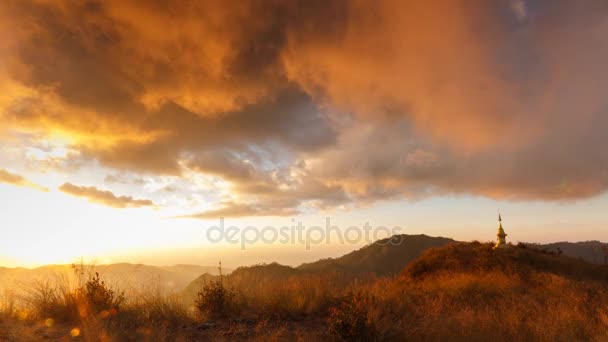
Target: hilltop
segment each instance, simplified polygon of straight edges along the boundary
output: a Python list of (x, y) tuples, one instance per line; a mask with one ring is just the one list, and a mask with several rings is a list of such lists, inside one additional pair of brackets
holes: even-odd
[(303, 264), (298, 267), (299, 270), (316, 272), (325, 271), (339, 271), (359, 274), (372, 273), (379, 276), (393, 275), (401, 271), (405, 265), (412, 261), (425, 251), (431, 248), (439, 247), (456, 242), (455, 240), (449, 238), (439, 237), (432, 237), (425, 235), (408, 235), (405, 234), (392, 236), (391, 238), (380, 240), (343, 256), (338, 258), (323, 259), (316, 262)]
[(428, 250), (405, 268), (403, 274), (414, 279), (432, 276), (442, 272), (467, 273), (500, 272), (504, 274), (524, 277), (537, 272), (549, 273), (571, 279), (583, 280), (608, 281), (608, 266), (593, 264), (581, 259), (555, 253), (543, 248), (537, 248), (522, 244), (508, 248), (494, 250), (492, 244), (473, 242), (453, 244), (442, 248)]
[[(355, 278), (365, 281), (380, 276), (389, 276), (398, 274), (405, 266), (430, 248), (438, 247), (457, 242), (451, 239), (442, 237), (432, 237), (425, 235), (410, 235), (402, 234), (385, 239), (379, 240), (364, 247), (337, 258), (322, 259), (312, 263), (307, 263), (294, 267), (274, 263), (242, 267), (237, 268), (229, 275), (225, 277), (227, 282), (236, 286), (240, 284), (262, 284), (270, 281), (281, 280), (287, 281), (296, 277), (308, 277), (324, 275), (332, 276), (342, 284)], [(200, 276), (185, 288), (183, 292), (185, 297), (191, 299), (195, 297), (197, 291), (204, 284), (218, 278), (208, 273)]]
[[(540, 270), (548, 271), (552, 270), (569, 277), (576, 277), (586, 270), (588, 275), (600, 277), (605, 267), (599, 267), (584, 255), (591, 250), (599, 250), (604, 244), (598, 242), (560, 243), (543, 245), (539, 244), (521, 244), (501, 252), (492, 250), (492, 243), (465, 243), (442, 237), (432, 237), (425, 235), (409, 235), (403, 234), (380, 240), (337, 258), (328, 258), (294, 267), (274, 263), (240, 267), (225, 277), (226, 284), (237, 288), (247, 285), (249, 289), (266, 287), (269, 283), (281, 282), (286, 283), (316, 278), (332, 279), (333, 286), (348, 286), (355, 280), (361, 283), (372, 282), (379, 277), (392, 277), (404, 271), (413, 276), (433, 270), (439, 271), (444, 267), (450, 270), (473, 271), (473, 266), (480, 270), (500, 269), (507, 271), (515, 269), (528, 273)], [(205, 284), (218, 279), (216, 275), (207, 273), (200, 276), (187, 286), (182, 293), (187, 300), (193, 300), (198, 290)], [(553, 258), (558, 255), (558, 248), (564, 253), (558, 258)]]
[[(403, 236), (404, 241), (423, 241), (418, 247), (395, 244), (373, 244), (339, 258), (293, 267), (273, 263), (240, 268), (218, 280), (217, 276), (206, 273), (187, 288), (194, 293), (186, 300), (170, 297), (136, 297), (115, 308), (112, 319), (107, 320), (105, 311), (84, 317), (63, 296), (49, 301), (34, 297), (33, 303), (38, 303), (30, 313), (32, 322), (26, 325), (16, 320), (14, 315), (0, 314), (0, 339), (24, 330), (34, 339), (44, 334), (59, 340), (67, 336), (74, 326), (82, 327), (82, 333), (97, 336), (102, 332), (114, 341), (155, 339), (160, 341), (231, 340), (241, 341), (258, 340), (353, 340), (353, 336), (365, 336), (365, 340), (394, 341), (410, 340), (437, 341), (509, 341), (518, 340), (535, 341), (608, 340), (608, 266), (595, 264), (526, 244), (495, 250), (492, 243), (458, 242), (449, 239), (420, 236)], [(48, 315), (40, 312), (63, 312), (65, 318), (49, 329), (43, 326)], [(220, 317), (200, 308), (217, 308), (219, 302), (224, 311)], [(376, 262), (379, 272), (369, 272)], [(207, 295), (197, 297), (198, 290)], [(379, 267), (389, 262), (391, 267)]]
[[(494, 250), (491, 243), (472, 242), (454, 244), (429, 250), (407, 266), (399, 276), (393, 280), (374, 284), (370, 292), (382, 298), (377, 305), (384, 314), (378, 314), (378, 320), (387, 322), (384, 329), (415, 340), (483, 340), (506, 341), (512, 340), (559, 341), (582, 340), (606, 340), (608, 336), (608, 308), (604, 307), (608, 299), (608, 266), (592, 264), (576, 258), (550, 253), (545, 250), (524, 246)], [(399, 313), (397, 319), (391, 323), (386, 321), (386, 312)]]

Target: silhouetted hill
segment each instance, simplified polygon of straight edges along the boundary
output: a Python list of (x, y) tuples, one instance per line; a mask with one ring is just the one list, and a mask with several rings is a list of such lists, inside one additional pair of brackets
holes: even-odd
[[(292, 276), (296, 276), (303, 273), (292, 267), (273, 263), (270, 264), (263, 264), (245, 267), (239, 267), (231, 273), (224, 276), (224, 281), (231, 286), (240, 286), (250, 284), (253, 286), (272, 281), (285, 280)], [(182, 292), (183, 297), (189, 300), (193, 300), (196, 296), (197, 292), (207, 283), (220, 279), (217, 274), (214, 275), (206, 273), (193, 280)]]
[(547, 244), (528, 244), (529, 246), (557, 253), (560, 249), (565, 255), (585, 260), (592, 263), (601, 264), (605, 264), (607, 260), (606, 258), (608, 251), (608, 243), (603, 243), (599, 241), (587, 241), (583, 242), (559, 242)]
[(608, 281), (608, 266), (593, 264), (583, 260), (563, 255), (558, 255), (544, 250), (523, 245), (494, 250), (491, 243), (471, 242), (473, 243), (459, 243), (427, 251), (405, 268), (403, 274), (413, 279), (430, 276), (440, 273), (479, 273), (497, 271), (507, 274), (513, 274), (524, 277), (536, 272), (550, 273), (572, 279)]
[(283, 278), (300, 274), (335, 272), (353, 275), (370, 274), (381, 276), (395, 274), (401, 271), (403, 267), (430, 248), (438, 247), (457, 242), (452, 239), (440, 237), (432, 237), (424, 235), (409, 235), (403, 234), (380, 240), (338, 258), (329, 258), (310, 263), (305, 263), (295, 268), (275, 263), (238, 267), (228, 278), (250, 279), (254, 281), (264, 278)]
[(270, 279), (282, 278), (296, 274), (302, 273), (292, 267), (283, 265), (276, 263), (271, 263), (269, 264), (256, 265), (248, 267), (240, 267), (230, 274), (230, 278), (238, 278), (236, 277), (244, 278), (246, 277), (250, 279), (261, 278), (272, 278)]
[(332, 259), (324, 259), (311, 263), (303, 264), (297, 268), (306, 271), (319, 271), (338, 270), (356, 273), (373, 273), (379, 276), (395, 274), (399, 272), (410, 262), (430, 248), (443, 246), (455, 242), (454, 240), (442, 237), (432, 237), (425, 235), (407, 235), (396, 235), (390, 238), (378, 241), (338, 258)]
[[(256, 265), (238, 268), (224, 278), (226, 284), (237, 288), (245, 286), (254, 287), (259, 287), (279, 281), (286, 283), (290, 281), (298, 281), (322, 278), (331, 279), (336, 283), (346, 285), (356, 278), (363, 280), (370, 281), (377, 276), (384, 276), (397, 274), (409, 263), (429, 248), (438, 247), (457, 242), (451, 239), (440, 237), (431, 237), (424, 235), (407, 235), (403, 234), (378, 241), (338, 258), (323, 259), (312, 263), (306, 263), (294, 268), (276, 263)], [(182, 293), (187, 300), (192, 300), (204, 284), (218, 278), (208, 274), (204, 274), (187, 286)]]

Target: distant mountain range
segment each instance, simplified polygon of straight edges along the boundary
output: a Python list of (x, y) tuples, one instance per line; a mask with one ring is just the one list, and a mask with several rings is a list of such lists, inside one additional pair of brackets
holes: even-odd
[(597, 241), (588, 241), (584, 242), (559, 242), (547, 244), (526, 244), (529, 246), (557, 253), (561, 250), (564, 255), (567, 255), (575, 258), (582, 259), (588, 262), (598, 264), (604, 264), (608, 263), (608, 243), (604, 243)]
[[(595, 264), (565, 254), (587, 251), (590, 246), (603, 250), (604, 244), (589, 243), (548, 245), (519, 244), (495, 250), (493, 242), (458, 242), (448, 238), (402, 235), (377, 242), (340, 257), (292, 267), (275, 263), (241, 267), (222, 277), (222, 287), (208, 287), (203, 297), (197, 295), (205, 283), (218, 279), (216, 268), (182, 265), (169, 267), (123, 264), (100, 266), (95, 269), (108, 278), (124, 281), (125, 277), (147, 285), (141, 293), (135, 293), (133, 304), (123, 307), (109, 321), (100, 313), (102, 328), (84, 336), (99, 336), (113, 328), (118, 340), (136, 340), (165, 339), (190, 341), (235, 340), (355, 340), (353, 336), (367, 336), (363, 340), (400, 341), (494, 340), (499, 341), (525, 340), (604, 341), (606, 336), (606, 306), (608, 299), (608, 265)], [(82, 318), (56, 324), (64, 333), (50, 336), (42, 322), (47, 323), (48, 304), (43, 298), (32, 301), (43, 308), (36, 315), (45, 321), (26, 321), (0, 314), (0, 339), (26, 336), (28, 340), (49, 340), (49, 336), (69, 338), (74, 326), (84, 326)], [(155, 290), (155, 283), (178, 280), (178, 275), (192, 275), (200, 271), (205, 272), (180, 292), (183, 300), (164, 301)], [(220, 303), (230, 317), (207, 316), (205, 321), (185, 314), (197, 298), (204, 308)], [(75, 309), (80, 316), (80, 306), (66, 305), (62, 301), (52, 304), (52, 313)], [(45, 272), (74, 272), (67, 266), (49, 266), (37, 270), (39, 276)], [(369, 334), (359, 327), (353, 335), (350, 329), (364, 319), (374, 323)], [(333, 327), (345, 327), (347, 333), (332, 337)], [(32, 272), (24, 269), (1, 269), (2, 272)], [(97, 316), (87, 314), (86, 319), (92, 320)], [(29, 295), (24, 300), (41, 298)], [(275, 329), (285, 332), (278, 335)]]
[[(305, 275), (338, 274), (342, 280), (388, 276), (399, 274), (409, 264), (427, 250), (459, 242), (449, 238), (420, 235), (398, 235), (378, 241), (340, 257), (324, 259), (294, 267), (282, 265), (275, 263), (241, 267), (235, 270), (223, 269), (227, 281), (237, 284), (246, 283), (253, 283)], [(214, 266), (182, 265), (166, 266), (155, 266), (139, 264), (119, 263), (107, 265), (84, 266), (84, 273), (92, 274), (98, 271), (106, 282), (118, 288), (129, 291), (148, 290), (159, 290), (184, 293), (191, 298), (204, 283), (217, 278), (218, 268)], [(71, 265), (49, 265), (33, 269), (0, 267), (0, 291), (6, 288), (23, 289), (39, 281), (59, 282), (74, 281), (75, 272)], [(560, 251), (565, 255), (592, 263), (603, 264), (608, 258), (608, 244), (596, 241), (586, 242), (562, 242), (547, 244), (524, 244), (529, 247), (556, 254)]]
[[(281, 279), (295, 278), (303, 276), (311, 278), (317, 275), (335, 275), (335, 280), (346, 283), (357, 278), (374, 279), (375, 277), (393, 275), (399, 272), (409, 263), (415, 259), (428, 249), (458, 242), (452, 239), (440, 237), (432, 237), (424, 235), (407, 235), (403, 234), (377, 241), (360, 249), (356, 250), (338, 258), (321, 259), (315, 262), (303, 264), (297, 267), (286, 266), (276, 263), (264, 264), (238, 268), (225, 277), (225, 281), (234, 287), (247, 286), (263, 286), (264, 283)], [(188, 300), (193, 299), (200, 288), (207, 282), (217, 279), (214, 275), (203, 274), (186, 287), (183, 293)]]
[[(264, 283), (282, 279), (301, 279), (315, 275), (338, 274), (335, 281), (343, 281), (345, 284), (356, 278), (369, 279), (376, 277), (396, 275), (403, 271), (409, 264), (430, 249), (437, 248), (452, 244), (457, 244), (461, 242), (448, 238), (423, 235), (408, 235), (402, 234), (378, 241), (340, 257), (324, 259), (294, 267), (287, 266), (276, 263), (264, 264), (238, 268), (230, 274), (225, 276), (225, 281), (231, 286), (237, 287), (246, 286), (260, 286)], [(524, 244), (529, 248), (556, 255), (561, 250), (562, 254), (574, 258), (597, 264), (604, 263), (604, 249), (608, 250), (608, 244), (595, 241), (573, 243), (565, 242), (546, 244)], [(207, 282), (217, 279), (213, 274), (203, 274), (186, 287), (182, 293), (189, 300), (195, 297), (199, 289)]]
[[(151, 290), (176, 291), (181, 290), (201, 274), (218, 274), (218, 267), (191, 265), (153, 266), (140, 264), (118, 263), (105, 265), (83, 265), (79, 271), (85, 279), (89, 274), (98, 273), (109, 285), (128, 291)], [(41, 281), (53, 283), (73, 283), (77, 277), (75, 269), (70, 265), (47, 265), (33, 269), (21, 268), (10, 268), (0, 267), (0, 290), (7, 288), (22, 290), (26, 290), (34, 284)]]

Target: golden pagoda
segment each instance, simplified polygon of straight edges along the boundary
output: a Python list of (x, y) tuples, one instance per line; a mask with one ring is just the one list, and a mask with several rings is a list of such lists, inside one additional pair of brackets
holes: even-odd
[(504, 230), (502, 226), (502, 221), (500, 213), (499, 214), (499, 224), (497, 236), (497, 242), (494, 248), (504, 248), (508, 246), (506, 242), (506, 237), (507, 235)]

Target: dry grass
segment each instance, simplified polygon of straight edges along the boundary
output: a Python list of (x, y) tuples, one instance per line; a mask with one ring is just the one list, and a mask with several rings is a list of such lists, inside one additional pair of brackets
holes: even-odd
[(0, 335), (0, 341), (21, 341), (20, 336), (31, 336), (24, 340), (50, 339), (65, 340), (75, 339), (86, 341), (123, 341), (127, 340), (164, 341), (190, 340), (186, 335), (189, 331), (185, 327), (197, 324), (191, 313), (188, 306), (184, 304), (181, 297), (162, 294), (160, 290), (147, 292), (125, 299), (122, 292), (105, 283), (98, 274), (92, 274), (75, 267), (76, 281), (63, 279), (52, 282), (37, 282), (20, 290), (18, 295), (4, 298), (0, 313), (4, 323), (4, 335)]
[[(40, 284), (28, 293), (26, 307), (20, 307), (10, 295), (1, 302), (0, 329), (9, 339), (10, 327), (22, 326), (33, 331), (41, 331), (56, 339), (67, 337), (74, 328), (79, 328), (79, 339), (118, 341), (131, 340), (160, 341), (219, 340), (293, 341), (330, 338), (331, 327), (349, 331), (348, 321), (356, 328), (363, 320), (374, 327), (374, 337), (379, 340), (452, 341), (510, 340), (555, 341), (589, 340), (608, 341), (608, 269), (561, 256), (545, 254), (539, 251), (514, 247), (503, 251), (493, 251), (488, 244), (471, 243), (448, 246), (430, 251), (408, 266), (400, 276), (391, 278), (353, 278), (338, 272), (310, 273), (282, 276), (259, 276), (259, 272), (243, 273), (238, 277), (226, 279), (225, 286), (235, 293), (234, 304), (238, 306), (238, 315), (228, 318), (217, 318), (212, 322), (204, 322), (194, 314), (191, 302), (184, 302), (181, 298), (153, 290), (128, 298), (116, 310), (84, 310), (76, 287), (52, 287), (47, 284)], [(351, 308), (344, 300), (351, 293), (358, 293), (356, 310), (345, 310)], [(49, 318), (54, 320), (55, 327), (46, 327)]]
[(400, 279), (376, 283), (369, 287), (367, 294), (376, 301), (372, 306), (372, 318), (387, 336), (406, 336), (414, 340), (534, 340), (543, 341), (608, 340), (608, 326), (605, 318), (608, 314), (608, 278), (601, 278), (605, 269), (586, 264), (580, 264), (578, 260), (542, 254), (536, 251), (524, 251), (514, 248), (504, 251), (491, 251), (486, 244), (465, 244), (457, 246), (451, 246), (429, 252), (407, 268)]
[(608, 326), (605, 318), (608, 313), (608, 290), (606, 286), (590, 282), (573, 281), (551, 273), (537, 273), (530, 280), (496, 271), (481, 274), (465, 273), (454, 273), (447, 271), (431, 277), (415, 281), (405, 278), (380, 286), (376, 284), (370, 288), (368, 294), (375, 301), (371, 306), (371, 318), (386, 336), (407, 336), (414, 340), (540, 340), (545, 341), (604, 340), (608, 338)]
[(247, 279), (236, 279), (231, 278), (227, 285), (237, 290), (237, 298), (245, 312), (253, 313), (268, 317), (285, 317), (315, 314), (325, 314), (336, 301), (350, 291), (354, 291), (357, 287), (357, 281), (336, 273), (327, 273), (323, 274), (306, 274), (269, 280), (251, 281)]

